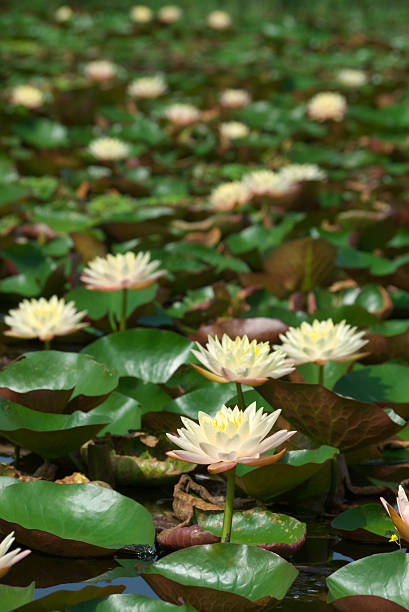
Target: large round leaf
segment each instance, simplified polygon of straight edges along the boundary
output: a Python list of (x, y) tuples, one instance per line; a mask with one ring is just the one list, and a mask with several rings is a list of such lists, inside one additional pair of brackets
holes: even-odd
[[(234, 512), (231, 537), (231, 542), (241, 544), (253, 544), (285, 556), (295, 553), (305, 541), (306, 533), (306, 525), (293, 517), (256, 508), (251, 510)], [(208, 513), (198, 512), (197, 517), (199, 526), (217, 536), (221, 537), (223, 521), (223, 513)]]
[(68, 606), (75, 606), (75, 609), (88, 609), (87, 607), (83, 608), (86, 602), (99, 601), (102, 597), (120, 593), (125, 589), (125, 585), (118, 585), (98, 586), (88, 585), (77, 591), (67, 590), (61, 590), (55, 591), (24, 605), (20, 608), (18, 608), (18, 612), (54, 612), (57, 610), (66, 610)]
[(181, 474), (189, 472), (195, 469), (196, 465), (167, 457), (166, 459), (160, 460), (153, 457), (151, 458), (115, 454), (109, 456), (115, 477), (115, 481), (118, 485), (127, 486), (162, 486), (173, 483), (179, 478)]
[[(328, 602), (332, 603), (347, 597), (359, 596), (362, 601), (368, 596), (376, 596), (390, 601), (400, 606), (405, 610), (409, 610), (409, 591), (406, 587), (409, 580), (409, 555), (398, 552), (392, 553), (383, 553), (372, 555), (346, 565), (338, 570), (327, 579), (329, 591)], [(361, 610), (395, 610), (395, 608), (382, 607), (379, 603), (371, 608), (371, 599), (368, 599), (367, 606)], [(360, 608), (344, 607), (344, 610), (355, 610)]]
[(237, 544), (219, 544), (190, 547), (170, 554), (144, 570), (143, 577), (158, 595), (167, 601), (177, 603), (181, 600), (204, 612), (230, 612), (238, 612), (246, 610), (260, 610), (278, 600), (282, 599), (297, 575), (297, 571), (293, 566), (277, 555), (257, 547)]
[(375, 504), (367, 504), (352, 508), (340, 514), (332, 521), (331, 526), (341, 532), (344, 537), (354, 540), (376, 542), (386, 542), (385, 538), (395, 532), (393, 523), (380, 503)]
[(135, 544), (153, 545), (154, 529), (150, 514), (137, 502), (110, 489), (92, 484), (66, 485), (45, 481), (23, 482), (8, 478), (0, 478), (0, 525), (3, 531), (15, 530), (17, 541), (25, 546), (51, 554), (67, 556), (108, 556), (126, 545)]
[(29, 586), (23, 587), (17, 587), (0, 584), (0, 597), (2, 612), (11, 612), (22, 606), (28, 602), (32, 601), (35, 585), (33, 581)]
[(84, 604), (72, 607), (68, 607), (69, 612), (129, 612), (133, 611), (142, 612), (195, 612), (195, 609), (187, 604), (176, 605), (156, 599), (152, 599), (146, 596), (132, 593), (118, 595), (112, 595), (103, 600), (88, 602), (85, 606)]
[(88, 410), (101, 403), (118, 384), (118, 377), (114, 369), (108, 369), (105, 365), (86, 355), (53, 351), (40, 351), (25, 354), (22, 358), (12, 363), (0, 373), (0, 397), (11, 400), (35, 410), (52, 413), (72, 412), (79, 409)]
[(344, 375), (335, 385), (334, 390), (338, 393), (352, 397), (365, 402), (385, 402), (404, 403), (409, 402), (409, 367), (406, 365), (402, 365), (394, 363), (386, 363), (381, 365), (376, 365), (357, 369), (354, 371)]
[(51, 458), (60, 457), (79, 448), (106, 426), (109, 420), (106, 416), (90, 413), (76, 412), (71, 415), (49, 414), (31, 410), (16, 404), (11, 404), (0, 398), (0, 433), (9, 440), (21, 447), (26, 448), (45, 458)]
[(258, 388), (259, 393), (277, 408), (281, 408), (283, 416), (298, 430), (306, 434), (318, 442), (336, 447), (343, 451), (372, 444), (387, 439), (402, 429), (405, 423), (396, 415), (396, 421), (392, 419), (382, 407), (343, 396), (331, 391), (320, 385), (290, 383), (276, 380), (270, 381)]
[(159, 383), (165, 383), (183, 362), (187, 360), (192, 343), (184, 337), (173, 332), (154, 329), (133, 329), (107, 336), (98, 340), (84, 348), (82, 352), (95, 358), (105, 364), (109, 368), (116, 369), (120, 377), (127, 376), (136, 377), (148, 382)]
[(236, 467), (237, 483), (248, 495), (263, 500), (268, 500), (295, 488), (314, 474), (328, 461), (334, 458), (338, 453), (338, 449), (328, 446), (322, 446), (317, 449), (288, 451), (278, 463), (258, 468), (242, 465)]

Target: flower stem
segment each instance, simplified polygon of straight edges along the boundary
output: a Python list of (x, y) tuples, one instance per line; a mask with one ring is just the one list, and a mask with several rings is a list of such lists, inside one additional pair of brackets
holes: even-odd
[(319, 365), (318, 378), (318, 384), (320, 385), (324, 385), (324, 365)]
[(243, 393), (241, 383), (236, 382), (236, 387), (238, 399), (238, 405), (240, 409), (244, 411), (245, 409), (245, 402)]
[(50, 348), (50, 340), (48, 339), (44, 341), (44, 350), (49, 350)]
[(127, 289), (125, 288), (123, 289), (122, 290), (122, 298), (121, 317), (119, 331), (121, 332), (126, 330), (126, 324), (127, 316), (126, 318), (127, 302)]
[(226, 472), (227, 480), (227, 487), (222, 531), (221, 542), (226, 543), (230, 542), (232, 525), (235, 483), (235, 467)]

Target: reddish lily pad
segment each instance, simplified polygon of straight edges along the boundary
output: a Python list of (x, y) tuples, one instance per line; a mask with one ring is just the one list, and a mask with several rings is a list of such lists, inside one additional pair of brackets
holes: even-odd
[(343, 597), (332, 602), (332, 607), (339, 612), (369, 612), (373, 611), (380, 612), (405, 612), (407, 609), (396, 603), (381, 597), (369, 595), (357, 595), (353, 596)]
[(254, 339), (260, 342), (268, 340), (271, 344), (279, 342), (279, 335), (284, 333), (288, 330), (288, 325), (279, 320), (265, 317), (254, 317), (256, 318), (238, 319), (232, 319), (200, 327), (198, 331), (190, 337), (192, 340), (197, 341), (204, 345), (206, 344), (209, 336), (218, 336), (220, 341), (224, 333), (232, 338), (247, 335), (250, 341)]
[(145, 569), (142, 576), (161, 598), (172, 603), (184, 602), (191, 605), (200, 612), (233, 612), (266, 609), (282, 599), (297, 575), (297, 570), (289, 563), (277, 555), (257, 547), (237, 544), (218, 544), (195, 546), (174, 552)]
[(143, 544), (152, 545), (154, 537), (154, 527), (150, 514), (137, 502), (110, 489), (91, 484), (66, 485), (45, 481), (25, 482), (3, 477), (0, 481), (0, 526), (3, 532), (15, 531), (17, 541), (24, 546), (50, 554), (73, 557), (110, 556), (128, 544)]
[(86, 355), (54, 351), (40, 351), (26, 354), (20, 359), (13, 362), (4, 370), (0, 374), (0, 397), (18, 403), (34, 410), (50, 413), (70, 413), (76, 410), (90, 410), (102, 402), (114, 389), (118, 383), (118, 377), (114, 370), (108, 369), (105, 365)]
[(320, 443), (331, 445), (343, 451), (372, 444), (387, 439), (402, 429), (405, 423), (398, 416), (395, 422), (383, 408), (377, 405), (352, 399), (333, 392), (320, 385), (282, 382), (284, 381), (269, 381), (257, 389), (259, 393), (272, 405), (276, 408), (281, 408), (283, 416), (298, 430)]

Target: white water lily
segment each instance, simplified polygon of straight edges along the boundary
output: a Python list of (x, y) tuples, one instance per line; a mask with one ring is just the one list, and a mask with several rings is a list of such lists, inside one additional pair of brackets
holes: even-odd
[(108, 60), (96, 60), (86, 64), (84, 68), (84, 72), (87, 78), (93, 81), (97, 82), (101, 82), (108, 81), (114, 78), (117, 72), (117, 66), (112, 62)]
[(227, 89), (220, 93), (220, 101), (221, 105), (225, 108), (239, 109), (244, 107), (250, 104), (251, 100), (251, 96), (246, 90), (240, 89)]
[(156, 270), (161, 263), (156, 260), (150, 260), (150, 252), (141, 252), (136, 255), (131, 251), (124, 254), (119, 254), (115, 255), (109, 254), (105, 257), (97, 257), (91, 261), (81, 274), (81, 281), (85, 284), (87, 289), (101, 291), (114, 291), (122, 289), (140, 289), (145, 288), (153, 284), (165, 271)]
[(320, 181), (326, 179), (326, 174), (317, 164), (290, 164), (279, 170), (279, 175), (289, 182), (295, 183), (313, 181)]
[(132, 21), (136, 23), (149, 23), (153, 18), (153, 12), (148, 6), (142, 5), (137, 5), (132, 7), (130, 11), (130, 16)]
[(123, 159), (127, 157), (129, 153), (129, 145), (121, 140), (116, 138), (104, 137), (93, 140), (89, 146), (89, 152), (97, 159), (104, 161), (113, 161)]
[(178, 436), (171, 434), (167, 434), (168, 438), (182, 450), (168, 451), (167, 455), (188, 462), (207, 465), (210, 472), (217, 473), (232, 469), (237, 463), (253, 466), (267, 465), (275, 462), (284, 454), (285, 449), (279, 453), (260, 456), (265, 452), (277, 447), (296, 433), (295, 431), (281, 430), (266, 438), (280, 414), (281, 410), (277, 410), (272, 413), (263, 413), (263, 407), (257, 410), (255, 401), (243, 411), (239, 409), (237, 405), (232, 409), (223, 405), (214, 418), (203, 412), (198, 413), (199, 424), (186, 417), (181, 417), (184, 427), (177, 430)]
[(186, 126), (191, 124), (199, 120), (201, 114), (199, 109), (193, 105), (189, 104), (173, 104), (165, 109), (164, 114), (165, 118), (172, 122), (175, 125), (182, 126)]
[(151, 77), (143, 77), (136, 79), (129, 84), (128, 91), (129, 95), (136, 98), (151, 99), (157, 98), (167, 91), (167, 86), (165, 80), (160, 76), (153, 76)]
[(367, 74), (363, 70), (345, 68), (341, 70), (337, 73), (337, 80), (342, 84), (348, 87), (352, 88), (356, 88), (361, 87), (367, 84), (368, 80)]
[(263, 383), (269, 378), (278, 379), (294, 370), (292, 363), (286, 359), (286, 355), (281, 349), (273, 351), (270, 350), (269, 342), (262, 342), (258, 343), (255, 339), (250, 342), (247, 335), (233, 339), (224, 333), (221, 343), (217, 337), (208, 336), (208, 342), (205, 348), (196, 341), (198, 349), (191, 351), (208, 370), (191, 363), (194, 368), (210, 380), (217, 382), (236, 382), (251, 385), (258, 385)]
[(55, 20), (60, 23), (64, 23), (68, 21), (72, 18), (73, 15), (73, 11), (70, 6), (64, 5), (62, 6), (61, 6), (55, 11), (54, 16)]
[(225, 140), (233, 140), (247, 137), (250, 131), (247, 125), (241, 122), (235, 121), (225, 122), (219, 125), (219, 129), (220, 137)]
[(307, 112), (310, 118), (314, 120), (321, 121), (329, 120), (342, 121), (347, 110), (347, 103), (344, 96), (336, 92), (320, 92), (311, 98), (307, 107)]
[(364, 331), (357, 331), (356, 327), (349, 326), (345, 321), (336, 324), (330, 319), (324, 321), (314, 320), (312, 324), (303, 322), (299, 328), (290, 327), (285, 334), (279, 336), (283, 344), (274, 346), (274, 348), (284, 350), (290, 359), (296, 364), (313, 362), (317, 364), (322, 365), (329, 361), (351, 361), (357, 359), (362, 355), (358, 352), (369, 340), (362, 339), (365, 333)]
[(396, 529), (400, 536), (409, 542), (409, 502), (406, 494), (404, 488), (400, 485), (398, 489), (398, 496), (397, 498), (398, 514), (394, 509), (385, 499), (381, 497), (380, 500), (393, 522)]
[(15, 539), (13, 530), (9, 535), (4, 538), (0, 543), (0, 578), (2, 578), (8, 571), (11, 567), (31, 553), (31, 550), (27, 549), (28, 550), (21, 551), (21, 547), (8, 552)]
[(207, 21), (207, 25), (211, 28), (217, 30), (224, 30), (230, 27), (232, 23), (232, 20), (230, 14), (224, 11), (220, 10), (215, 10), (208, 14)]
[(14, 105), (20, 105), (30, 109), (35, 109), (39, 108), (44, 104), (45, 98), (43, 92), (38, 88), (34, 86), (30, 85), (20, 85), (12, 89), (10, 93), (10, 102)]
[(161, 23), (170, 24), (179, 21), (182, 16), (182, 10), (179, 6), (173, 5), (166, 5), (159, 10), (157, 15), (158, 19)]
[(244, 185), (238, 181), (233, 181), (231, 182), (224, 183), (213, 189), (210, 195), (210, 202), (213, 208), (217, 210), (224, 211), (232, 210), (241, 206), (250, 200), (250, 194)]
[(251, 196), (276, 196), (286, 194), (294, 184), (282, 175), (270, 170), (257, 170), (243, 176), (242, 183), (249, 192)]
[(42, 341), (46, 341), (50, 340), (55, 336), (67, 335), (87, 326), (89, 324), (80, 321), (86, 313), (86, 311), (77, 312), (73, 301), (66, 303), (63, 298), (60, 299), (55, 295), (48, 300), (44, 298), (30, 300), (26, 299), (21, 302), (16, 309), (11, 309), (5, 317), (5, 322), (11, 329), (4, 332), (5, 335), (21, 338), (38, 338)]

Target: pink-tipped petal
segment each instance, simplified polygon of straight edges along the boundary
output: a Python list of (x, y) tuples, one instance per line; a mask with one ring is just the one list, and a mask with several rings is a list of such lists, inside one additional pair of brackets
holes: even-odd
[(241, 459), (237, 462), (248, 466), (255, 466), (259, 467), (269, 465), (275, 463), (280, 460), (285, 453), (287, 449), (286, 448), (278, 453), (271, 455), (264, 455), (258, 458)]
[(237, 462), (226, 462), (223, 461), (215, 463), (209, 465), (207, 470), (211, 473), (215, 474), (230, 470), (236, 466)]
[(221, 377), (195, 364), (191, 363), (189, 364), (194, 368), (202, 375), (208, 379), (214, 382), (225, 383), (230, 382), (224, 378)]

